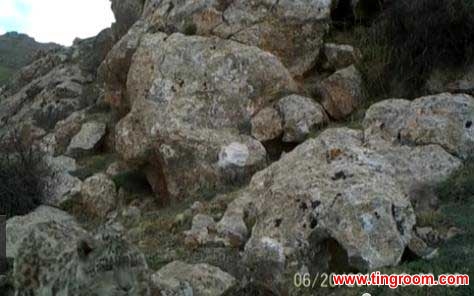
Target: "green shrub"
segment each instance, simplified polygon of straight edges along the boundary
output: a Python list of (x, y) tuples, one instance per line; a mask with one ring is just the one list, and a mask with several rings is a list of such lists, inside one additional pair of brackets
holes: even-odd
[(387, 7), (373, 22), (370, 27), (360, 26), (355, 29), (352, 36), (355, 40), (355, 45), (360, 48), (364, 56), (358, 67), (363, 72), (371, 96), (379, 98), (389, 96), (398, 97), (413, 97), (423, 94), (423, 88), (429, 75), (436, 69), (463, 67), (473, 61), (474, 51), (474, 0), (397, 0)]
[(37, 147), (28, 143), (20, 138), (17, 133), (5, 139), (1, 139), (0, 152), (0, 214), (4, 214), (8, 217), (27, 214), (39, 206), (48, 194), (49, 190), (47, 179), (51, 174), (50, 170), (44, 161), (43, 155)]

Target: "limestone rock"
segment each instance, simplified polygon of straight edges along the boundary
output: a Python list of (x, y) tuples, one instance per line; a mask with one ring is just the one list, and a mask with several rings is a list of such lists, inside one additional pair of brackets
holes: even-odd
[(173, 32), (178, 31), (190, 35), (196, 34), (203, 36), (215, 35), (221, 38), (234, 40), (244, 44), (256, 46), (277, 55), (293, 75), (300, 76), (312, 68), (316, 61), (323, 43), (323, 38), (328, 28), (332, 0), (322, 0), (298, 1), (291, 0), (277, 1), (251, 1), (247, 0), (231, 1), (217, 1), (209, 0), (196, 2), (191, 0), (182, 1), (169, 0), (165, 1), (150, 1), (145, 9), (144, 15), (147, 22), (153, 27), (165, 32)]
[(104, 217), (111, 211), (116, 208), (116, 198), (117, 194), (116, 189), (114, 182), (110, 179), (104, 174), (97, 174), (83, 181), (81, 191), (82, 199), (83, 203), (87, 210), (94, 214), (98, 215), (100, 217)]
[(282, 120), (277, 110), (271, 107), (267, 107), (263, 109), (257, 114), (253, 117), (251, 121), (252, 127), (252, 136), (258, 140), (262, 142), (270, 140), (277, 138), (281, 135), (283, 131), (282, 124)]
[(283, 141), (288, 142), (295, 142), (299, 143), (304, 141), (308, 137), (310, 133), (315, 131), (327, 122), (327, 117), (321, 105), (309, 98), (296, 95), (291, 95), (280, 100), (278, 106), (284, 122), (284, 132)]
[(282, 94), (295, 89), (296, 85), (289, 73), (276, 57), (255, 47), (246, 46), (236, 42), (214, 38), (157, 33), (144, 35), (134, 56), (128, 77), (127, 90), (133, 105), (132, 110), (116, 127), (116, 149), (127, 162), (148, 164), (147, 175), (152, 186), (163, 195), (186, 196), (198, 193), (212, 194), (223, 190), (231, 184), (241, 184), (266, 163), (265, 149), (259, 142), (249, 137), (251, 130), (251, 118)]
[(367, 112), (364, 123), (367, 130), (366, 137), (373, 139), (382, 139), (389, 142), (411, 145), (422, 145), (437, 144), (454, 155), (465, 159), (474, 153), (474, 98), (468, 95), (443, 93), (419, 98), (413, 101), (398, 99), (391, 99), (380, 102), (371, 106)]
[(106, 131), (106, 124), (94, 121), (92, 121), (83, 124), (79, 133), (74, 136), (71, 141), (67, 150), (67, 155), (82, 155), (87, 153), (91, 153), (99, 144), (105, 135)]
[(175, 261), (162, 268), (152, 276), (152, 280), (155, 285), (161, 289), (162, 293), (183, 296), (187, 295), (202, 296), (219, 296), (224, 295), (236, 287), (236, 282), (235, 278), (216, 267), (205, 264), (190, 265), (180, 261)]
[(324, 69), (331, 70), (337, 70), (345, 68), (350, 66), (356, 63), (361, 57), (361, 53), (356, 49), (350, 45), (329, 43), (326, 43), (323, 48), (323, 52), (325, 60), (322, 65)]
[(363, 87), (362, 78), (358, 70), (353, 65), (336, 72), (321, 82), (318, 90), (322, 98), (322, 104), (324, 108), (332, 118), (340, 120), (352, 113), (355, 109), (363, 103), (364, 99), (362, 87)]

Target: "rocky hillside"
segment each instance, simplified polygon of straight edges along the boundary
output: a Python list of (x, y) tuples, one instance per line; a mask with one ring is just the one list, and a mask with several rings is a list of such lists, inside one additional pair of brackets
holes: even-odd
[[(7, 295), (315, 295), (359, 295), (366, 290), (343, 288), (304, 288), (294, 285), (295, 274), (309, 274), (400, 269), (404, 272), (472, 272), (474, 259), (472, 223), (469, 213), (473, 206), (474, 102), (469, 86), (473, 84), (469, 59), (462, 65), (453, 65), (457, 75), (434, 79), (438, 67), (433, 67), (425, 82), (436, 80), (439, 92), (423, 86), (418, 97), (393, 98), (388, 95), (374, 98), (367, 63), (370, 52), (353, 38), (341, 38), (356, 35), (357, 23), (376, 26), (379, 15), (385, 18), (396, 0), (373, 6), (373, 1), (312, 0), (308, 1), (174, 1), (111, 0), (117, 23), (94, 38), (76, 41), (72, 47), (44, 53), (21, 71), (0, 93), (0, 135), (28, 145), (47, 165), (48, 175), (36, 177), (45, 186), (39, 208), (35, 204), (27, 215), (19, 215), (15, 208), (17, 195), (8, 193), (13, 188), (0, 185), (1, 198), (8, 201), (7, 248), (12, 267), (0, 283)], [(0, 160), (0, 177), (10, 180), (1, 158), (24, 153), (17, 145), (2, 145)], [(426, 287), (408, 291), (412, 295), (445, 295), (444, 289)], [(473, 290), (466, 286), (449, 290), (457, 295), (471, 295)]]
[(10, 32), (0, 36), (0, 85), (6, 82), (18, 70), (34, 61), (38, 56), (39, 52), (57, 49), (61, 46), (51, 43), (45, 44), (36, 42), (35, 40), (27, 35), (14, 32)]

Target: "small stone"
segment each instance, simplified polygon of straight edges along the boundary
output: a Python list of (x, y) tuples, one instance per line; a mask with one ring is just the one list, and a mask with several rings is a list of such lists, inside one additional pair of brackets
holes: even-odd
[(90, 122), (83, 124), (81, 130), (72, 139), (67, 150), (67, 155), (73, 155), (71, 156), (81, 155), (92, 152), (94, 150), (105, 135), (106, 131), (106, 126), (104, 123), (94, 122)]

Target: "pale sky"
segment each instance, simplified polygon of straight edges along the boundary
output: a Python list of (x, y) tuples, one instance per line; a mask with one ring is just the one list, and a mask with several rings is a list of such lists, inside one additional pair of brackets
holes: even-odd
[(94, 36), (103, 29), (109, 27), (114, 20), (113, 14), (110, 8), (110, 0), (0, 0), (0, 34), (11, 31), (16, 31), (20, 33), (26, 33), (40, 42), (55, 42), (64, 45), (71, 45), (75, 37), (85, 38)]

